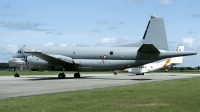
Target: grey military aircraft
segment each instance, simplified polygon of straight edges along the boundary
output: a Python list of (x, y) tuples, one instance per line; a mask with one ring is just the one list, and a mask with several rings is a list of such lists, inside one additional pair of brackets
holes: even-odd
[[(58, 73), (58, 78), (62, 79), (65, 78), (64, 71), (78, 71), (74, 75), (75, 79), (80, 77), (79, 71), (84, 71), (107, 70), (109, 71), (114, 70), (119, 70), (139, 66), (166, 58), (181, 56), (193, 55), (198, 54), (194, 51), (185, 51), (181, 52), (175, 51), (169, 51), (167, 41), (164, 23), (163, 19), (152, 15), (149, 21), (142, 40), (139, 42), (109, 47), (64, 47), (58, 46), (46, 47), (42, 46), (42, 47), (37, 46), (29, 47), (23, 47), (16, 53), (14, 57), (9, 60), (9, 66), (16, 68), (14, 69), (21, 68), (25, 68), (33, 70), (45, 69), (56, 70), (62, 70), (62, 73)], [(15, 69), (15, 77), (19, 77), (19, 75)]]

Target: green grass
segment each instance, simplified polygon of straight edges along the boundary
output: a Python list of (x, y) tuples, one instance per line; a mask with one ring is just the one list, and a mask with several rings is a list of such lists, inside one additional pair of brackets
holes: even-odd
[(200, 110), (200, 77), (196, 77), (194, 78), (190, 78), (177, 80), (149, 83), (134, 85), (116, 87), (99, 89), (89, 90), (83, 90), (72, 92), (68, 92), (53, 94), (20, 98), (16, 98), (7, 100), (0, 100), (0, 112), (52, 112), (81, 111), (90, 112), (98, 111), (102, 111), (111, 112), (115, 111), (122, 112), (120, 111), (129, 112), (188, 112), (196, 112)]

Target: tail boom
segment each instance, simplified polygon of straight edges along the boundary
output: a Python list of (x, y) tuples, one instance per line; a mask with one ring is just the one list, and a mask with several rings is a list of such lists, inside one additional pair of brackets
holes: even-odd
[(165, 52), (155, 53), (148, 53), (138, 52), (136, 56), (136, 59), (140, 60), (144, 59), (151, 60), (158, 60), (166, 58), (176, 57), (181, 56), (195, 55), (198, 53), (194, 51), (185, 51), (181, 52), (173, 51), (165, 51), (167, 52), (163, 51)]

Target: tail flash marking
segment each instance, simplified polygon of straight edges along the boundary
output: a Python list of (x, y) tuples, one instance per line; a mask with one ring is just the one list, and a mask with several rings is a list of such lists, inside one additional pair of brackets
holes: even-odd
[(171, 59), (168, 59), (163, 66), (163, 68), (167, 67), (167, 66)]

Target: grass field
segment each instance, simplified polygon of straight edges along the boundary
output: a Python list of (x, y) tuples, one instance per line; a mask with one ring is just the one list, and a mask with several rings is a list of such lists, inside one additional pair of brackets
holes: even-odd
[(51, 94), (36, 96), (20, 98), (16, 98), (7, 100), (0, 100), (0, 112), (58, 112), (75, 111), (73, 112), (79, 111), (84, 112), (93, 111), (91, 112), (98, 111), (104, 111), (111, 112), (115, 111), (122, 112), (120, 111), (129, 112), (172, 112), (198, 112), (200, 109), (200, 77), (191, 78), (159, 82), (149, 83), (134, 85), (116, 87), (99, 89), (89, 90), (84, 90), (72, 92), (68, 92), (53, 94)]

